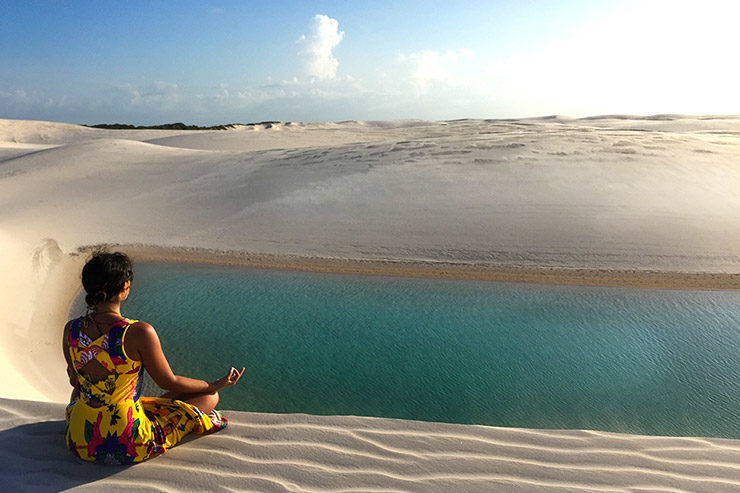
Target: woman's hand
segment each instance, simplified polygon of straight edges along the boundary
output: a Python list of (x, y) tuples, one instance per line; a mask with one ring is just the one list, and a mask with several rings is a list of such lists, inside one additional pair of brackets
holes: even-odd
[(240, 371), (233, 367), (231, 367), (226, 376), (223, 377), (210, 383), (210, 387), (215, 391), (217, 391), (223, 388), (236, 384), (242, 375), (245, 369), (243, 366)]

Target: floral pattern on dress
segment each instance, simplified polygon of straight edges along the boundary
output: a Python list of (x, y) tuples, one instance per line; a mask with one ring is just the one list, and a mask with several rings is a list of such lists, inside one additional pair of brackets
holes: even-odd
[[(217, 426), (195, 406), (178, 400), (164, 398), (140, 397), (143, 368), (140, 362), (128, 358), (123, 347), (123, 340), (126, 330), (135, 320), (124, 319), (111, 326), (109, 332), (93, 341), (81, 330), (84, 321), (83, 317), (72, 321), (68, 343), (69, 350), (77, 375), (80, 394), (66, 409), (66, 443), (72, 453), (83, 460), (112, 464), (129, 464), (142, 461), (160, 454), (178, 443), (191, 431), (200, 434), (223, 428), (226, 424)], [(112, 373), (105, 379), (95, 382), (88, 379), (79, 370), (93, 358)]]

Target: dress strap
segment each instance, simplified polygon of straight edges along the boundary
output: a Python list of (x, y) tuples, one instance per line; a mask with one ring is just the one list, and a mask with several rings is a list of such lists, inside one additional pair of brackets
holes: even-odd
[(71, 322), (68, 341), (69, 348), (77, 348), (79, 345), (79, 339), (82, 321), (84, 317), (79, 317)]
[(123, 348), (123, 341), (124, 335), (129, 326), (135, 322), (135, 320), (124, 318), (124, 319), (114, 324), (108, 332), (109, 336), (108, 340), (109, 342), (108, 352), (112, 359), (115, 358), (119, 358), (123, 361), (128, 359)]

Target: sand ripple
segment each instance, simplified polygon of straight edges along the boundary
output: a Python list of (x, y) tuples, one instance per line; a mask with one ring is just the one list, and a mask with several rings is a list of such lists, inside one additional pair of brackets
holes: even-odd
[(194, 438), (153, 461), (128, 468), (102, 467), (78, 462), (69, 455), (63, 444), (63, 404), (0, 399), (0, 474), (13, 491), (58, 491), (70, 488), (115, 491), (319, 491), (329, 492), (530, 491), (579, 491), (596, 492), (657, 491), (676, 492), (701, 491), (721, 492), (740, 491), (740, 441), (723, 439), (655, 437), (574, 430), (536, 430), (433, 423), (376, 418), (230, 412), (231, 426), (219, 434)]

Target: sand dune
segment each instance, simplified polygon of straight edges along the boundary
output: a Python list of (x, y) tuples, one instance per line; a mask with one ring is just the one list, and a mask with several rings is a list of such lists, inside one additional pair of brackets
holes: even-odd
[[(101, 242), (154, 244), (282, 254), (354, 258), (462, 261), (535, 266), (737, 273), (740, 265), (740, 171), (737, 166), (739, 119), (634, 120), (630, 119), (560, 120), (419, 122), (277, 125), (257, 131), (238, 129), (211, 132), (107, 131), (50, 124), (57, 143), (67, 131), (72, 143), (21, 155), (17, 152), (0, 164), (2, 194), (3, 226), (25, 236), (31, 215), (45, 237), (55, 238), (65, 250)], [(32, 123), (0, 121), (0, 141), (38, 141)], [(116, 224), (106, 219), (119, 207), (108, 194), (125, 195), (126, 214)], [(47, 197), (65, 195), (65, 207), (60, 209)], [(79, 136), (95, 136), (81, 143)]]
[(740, 443), (735, 440), (636, 436), (584, 431), (499, 428), (358, 417), (286, 415), (231, 412), (230, 427), (218, 434), (195, 438), (150, 462), (130, 468), (97, 467), (74, 460), (59, 438), (63, 432), (63, 405), (0, 399), (1, 474), (12, 491), (51, 491), (84, 486), (111, 491), (197, 491), (444, 491), (469, 492), (490, 491), (694, 491), (721, 492), (740, 491)]
[(76, 249), (102, 243), (122, 245), (143, 258), (199, 260), (291, 268), (557, 282), (572, 282), (673, 287), (738, 288), (740, 277), (740, 117), (661, 115), (650, 117), (610, 115), (579, 120), (560, 116), (514, 120), (479, 120), (265, 124), (218, 131), (101, 130), (60, 123), (0, 120), (0, 397), (2, 475), (12, 490), (53, 491), (78, 486), (92, 489), (314, 491), (740, 491), (740, 445), (734, 440), (629, 436), (586, 431), (519, 430), (367, 418), (235, 413), (227, 432), (194, 440), (147, 464), (127, 469), (98, 468), (74, 462), (62, 445), (62, 403), (68, 393), (59, 341), (84, 257)]

